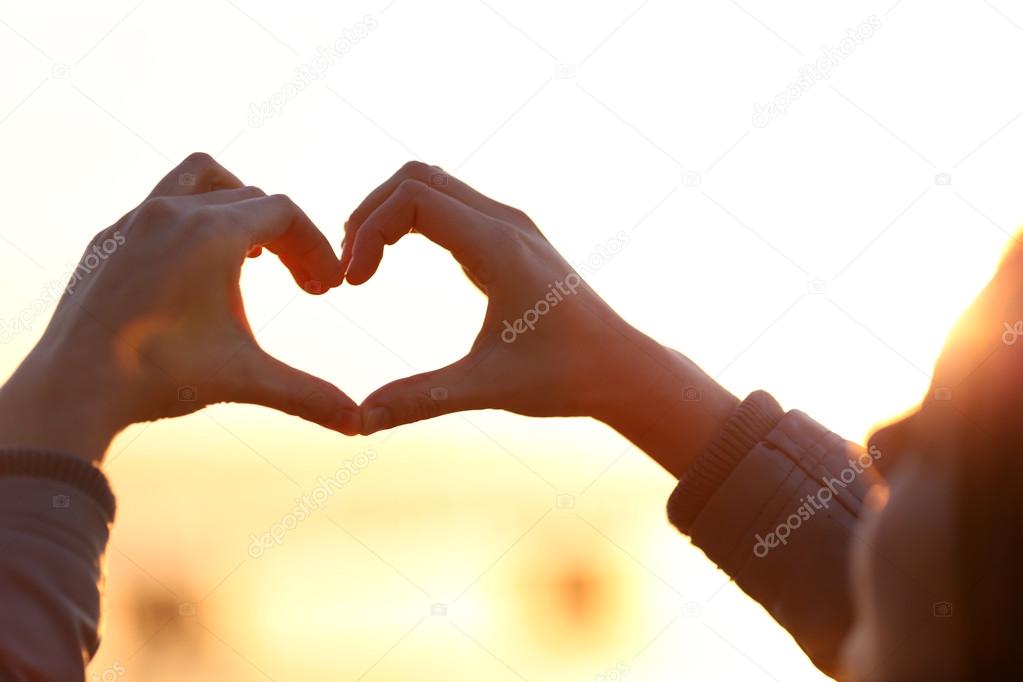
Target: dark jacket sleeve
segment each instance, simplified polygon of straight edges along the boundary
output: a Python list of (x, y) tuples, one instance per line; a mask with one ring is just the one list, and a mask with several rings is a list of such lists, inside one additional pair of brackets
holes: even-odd
[(103, 575), (102, 560), (114, 515), (114, 500), (104, 475), (87, 461), (64, 453), (0, 450), (0, 680), (60, 681), (85, 680), (85, 667), (99, 646), (100, 593)]
[(798, 411), (785, 412), (769, 394), (756, 391), (737, 408), (714, 441), (686, 471), (668, 503), (670, 521), (736, 582), (743, 591), (762, 605), (792, 635), (814, 663), (825, 673), (836, 674), (840, 648), (852, 621), (849, 572), (849, 550), (868, 489), (881, 479), (873, 466), (876, 455), (846, 441)]

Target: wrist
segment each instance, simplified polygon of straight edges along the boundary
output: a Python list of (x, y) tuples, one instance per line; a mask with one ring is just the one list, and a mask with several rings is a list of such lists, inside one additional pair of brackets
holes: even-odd
[(740, 401), (684, 355), (662, 345), (633, 329), (628, 344), (622, 344), (624, 358), (618, 363), (619, 371), (602, 405), (593, 416), (609, 425), (679, 478), (702, 451), (711, 443)]
[(100, 461), (114, 436), (127, 424), (123, 420), (124, 410), (115, 371), (111, 371), (113, 358), (94, 344), (67, 344), (45, 336), (0, 390), (0, 446), (24, 447), (63, 451), (94, 462)]

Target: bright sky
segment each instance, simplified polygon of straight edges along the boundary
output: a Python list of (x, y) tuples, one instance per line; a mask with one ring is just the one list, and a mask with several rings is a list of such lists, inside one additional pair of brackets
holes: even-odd
[[(1006, 2), (891, 0), (853, 4), (641, 1), (606, 3), (478, 0), (272, 3), (215, 1), (1, 2), (0, 185), (6, 217), (0, 230), (0, 324), (25, 315), (31, 330), (0, 336), (0, 368), (8, 375), (38, 337), (53, 308), (46, 283), (60, 280), (93, 234), (130, 209), (189, 151), (207, 150), (248, 183), (291, 195), (337, 244), (344, 219), (364, 195), (411, 157), (438, 164), (489, 195), (526, 210), (572, 263), (593, 263), (584, 275), (628, 321), (695, 360), (738, 395), (763, 387), (852, 440), (920, 398), (947, 328), (982, 286), (1022, 218), (1023, 98), (1013, 66), (1023, 58), (1023, 12)], [(98, 677), (122, 667), (141, 679), (368, 679), (609, 679), (626, 669), (638, 679), (821, 679), (785, 633), (667, 524), (663, 507), (674, 481), (617, 435), (589, 420), (534, 420), (490, 412), (453, 416), (364, 439), (346, 439), (260, 408), (221, 405), (189, 418), (130, 429), (115, 443), (108, 466), (121, 506), (110, 558), (108, 636), (92, 669)], [(345, 388), (357, 401), (386, 380), (448, 363), (469, 348), (485, 304), (444, 252), (411, 237), (389, 251), (374, 281), (314, 299), (296, 292), (284, 269), (267, 257), (247, 265), (242, 282), (252, 326), (266, 349)], [(250, 555), (250, 538), (284, 521), (298, 498), (371, 446), (376, 458), (259, 558)], [(794, 84), (799, 93), (779, 115), (754, 120), (754, 104), (770, 102)], [(824, 53), (832, 55), (829, 79), (797, 85)], [(321, 49), (354, 34), (350, 49), (324, 68)], [(321, 76), (297, 93), (284, 85), (312, 68)], [(847, 51), (843, 38), (866, 22), (870, 33)], [(620, 232), (630, 239), (617, 256), (600, 256)], [(253, 116), (269, 100), (277, 110)]]

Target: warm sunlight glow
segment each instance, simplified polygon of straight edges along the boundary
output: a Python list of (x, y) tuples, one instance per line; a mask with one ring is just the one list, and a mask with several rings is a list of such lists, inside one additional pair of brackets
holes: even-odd
[[(0, 244), (0, 373), (9, 374), (40, 335), (57, 299), (50, 292), (93, 234), (131, 207), (185, 153), (205, 148), (247, 182), (292, 195), (338, 247), (347, 215), (363, 195), (408, 159), (421, 156), (530, 215), (597, 291), (633, 325), (693, 359), (739, 397), (761, 387), (853, 441), (922, 399), (947, 331), (989, 278), (1023, 213), (1020, 122), (959, 163), (1019, 108), (1018, 96), (916, 102), (887, 78), (890, 60), (930, 49), (928, 36), (957, 31), (956, 63), (920, 66), (921, 70), (978, 74), (1015, 61), (963, 24), (995, 21), (983, 7), (936, 10), (922, 29), (918, 8), (867, 3), (816, 26), (816, 11), (755, 10), (808, 53), (801, 59), (732, 4), (651, 2), (616, 29), (641, 3), (489, 3), (546, 47), (539, 48), (481, 3), (375, 3), (184, 2), (66, 3), (60, 23), (41, 7), (6, 3), (2, 17), (44, 47), (50, 61), (0, 27), (0, 57), (11, 66), (0, 99), (0, 179), (6, 212)], [(824, 680), (785, 632), (665, 521), (665, 503), (676, 481), (609, 428), (587, 419), (533, 420), (491, 411), (454, 415), (367, 437), (347, 438), (264, 408), (221, 404), (182, 419), (132, 426), (115, 441), (107, 463), (120, 508), (109, 554), (106, 638), (91, 669), (98, 677), (117, 663), (138, 680), (427, 680), (762, 679), (741, 650), (779, 680)], [(478, 330), (487, 303), (446, 253), (415, 235), (392, 247), (372, 283), (307, 297), (270, 254), (243, 266), (245, 310), (259, 344), (277, 357), (343, 387), (357, 402), (384, 382), (461, 358)], [(877, 13), (885, 27), (834, 74), (766, 128), (751, 125), (753, 106), (784, 87), (822, 43)], [(370, 16), (377, 26), (343, 60), (256, 126), (251, 107), (270, 98), (344, 28)], [(838, 95), (831, 84), (911, 141), (916, 154)]]

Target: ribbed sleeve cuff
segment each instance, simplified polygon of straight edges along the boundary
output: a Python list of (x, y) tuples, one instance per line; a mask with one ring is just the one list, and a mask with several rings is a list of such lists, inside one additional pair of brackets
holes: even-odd
[(114, 519), (116, 508), (115, 500), (107, 479), (100, 469), (80, 457), (63, 452), (27, 449), (23, 448), (0, 448), (0, 477), (15, 476), (25, 476), (50, 479), (74, 486), (94, 498), (106, 513), (111, 523)]
[(748, 396), (728, 419), (717, 436), (685, 472), (668, 501), (668, 518), (683, 533), (688, 534), (701, 510), (731, 473), (740, 460), (777, 425), (784, 415), (784, 411), (771, 395), (763, 391), (755, 391)]

